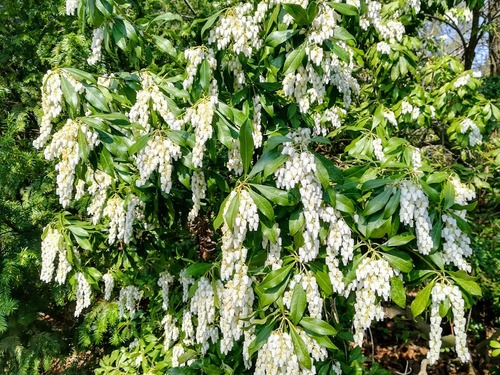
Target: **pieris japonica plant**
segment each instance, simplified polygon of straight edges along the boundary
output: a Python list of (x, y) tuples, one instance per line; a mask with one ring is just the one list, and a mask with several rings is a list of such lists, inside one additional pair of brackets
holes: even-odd
[[(117, 349), (102, 359), (98, 373), (175, 373), (338, 374), (362, 371), (360, 351), (370, 326), (384, 319), (386, 307), (397, 305), (412, 318), (422, 315), (430, 325), (428, 360), (433, 364), (439, 357), (443, 322), (453, 322), (457, 356), (464, 362), (470, 359), (466, 338), (466, 311), (481, 292), (470, 273), (470, 231), (465, 213), (474, 207), (474, 189), (455, 167), (480, 145), (487, 125), (500, 118), (499, 109), (476, 92), (481, 81), (453, 58), (426, 56), (415, 33), (421, 9), (434, 4), (417, 1), (249, 1), (221, 8), (209, 18), (192, 21), (168, 12), (137, 19), (132, 2), (108, 0), (67, 1), (67, 11), (94, 30), (87, 64), (98, 67), (99, 74), (71, 67), (55, 67), (47, 73), (42, 84), (43, 116), (35, 146), (56, 164), (58, 196), (63, 210), (45, 230), (42, 239), (42, 281), (71, 284), (76, 300), (75, 317), (86, 316), (81, 342), (108, 340)], [(129, 60), (128, 71), (107, 71), (110, 61)], [(417, 291), (413, 301), (406, 301), (409, 291)]]

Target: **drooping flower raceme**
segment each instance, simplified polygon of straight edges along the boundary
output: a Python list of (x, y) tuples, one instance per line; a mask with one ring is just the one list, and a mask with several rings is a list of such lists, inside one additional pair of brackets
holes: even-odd
[(458, 286), (441, 282), (437, 282), (431, 291), (431, 295), (430, 332), (429, 351), (427, 354), (430, 364), (434, 364), (438, 360), (441, 346), (441, 338), (442, 332), (441, 323), (442, 319), (439, 312), (439, 306), (445, 299), (449, 300), (452, 310), (454, 319), (453, 324), (456, 340), (456, 348), (457, 354), (462, 362), (466, 362), (470, 360), (470, 354), (467, 347), (466, 328), (466, 320), (464, 314), (464, 302), (462, 295)]
[(119, 305), (119, 317), (123, 317), (126, 309), (132, 316), (135, 313), (138, 301), (142, 298), (142, 292), (135, 286), (130, 285), (125, 287), (120, 290), (118, 305)]
[(350, 287), (354, 286), (356, 290), (355, 294), (356, 300), (354, 307), (355, 312), (353, 321), (354, 331), (354, 341), (356, 345), (362, 346), (364, 330), (368, 328), (373, 320), (382, 320), (384, 317), (384, 312), (379, 300), (387, 301), (390, 297), (390, 278), (396, 275), (396, 272), (385, 259), (373, 259), (366, 256), (361, 262), (356, 270), (356, 280), (352, 283)]
[(104, 32), (103, 28), (98, 28), (93, 31), (93, 35), (91, 47), (91, 54), (87, 60), (88, 65), (95, 65), (101, 60), (102, 56), (102, 51), (101, 49), (104, 36)]
[(418, 249), (421, 254), (425, 255), (429, 254), (433, 247), (433, 242), (430, 234), (431, 228), (431, 223), (428, 212), (429, 202), (427, 197), (421, 188), (411, 181), (403, 181), (401, 184), (400, 211), (400, 217), (402, 223), (411, 227), (415, 227)]
[(114, 288), (114, 277), (109, 272), (103, 275), (103, 280), (105, 284), (104, 299), (107, 301), (109, 301), (111, 297), (112, 292)]
[(76, 281), (76, 306), (74, 315), (77, 317), (80, 315), (84, 308), (90, 306), (91, 302), (91, 289), (90, 285), (83, 274), (80, 272), (75, 275)]
[(205, 198), (206, 192), (206, 184), (205, 180), (204, 173), (200, 171), (195, 171), (191, 179), (191, 187), (193, 195), (192, 194), (193, 203), (193, 207), (189, 213), (188, 218), (190, 222), (193, 222), (196, 217), (198, 216), (201, 205), (201, 200)]

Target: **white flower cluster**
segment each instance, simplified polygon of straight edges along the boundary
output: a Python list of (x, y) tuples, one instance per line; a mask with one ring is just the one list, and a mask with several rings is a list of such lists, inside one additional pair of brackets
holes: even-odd
[(416, 171), (420, 170), (422, 166), (421, 151), (419, 148), (415, 147), (413, 147), (412, 152), (412, 163), (414, 171)]
[(397, 127), (398, 124), (394, 113), (390, 110), (386, 108), (383, 113), (384, 118), (388, 120), (387, 121), (394, 126)]
[(261, 98), (257, 95), (252, 98), (253, 106), (253, 122), (252, 120), (253, 131), (252, 136), (255, 148), (258, 148), (262, 146), (262, 142), (263, 138), (261, 130), (261, 126), (262, 116), (261, 112), (262, 108), (261, 102)]
[(101, 76), (99, 76), (97, 80), (97, 84), (104, 87), (109, 88), (111, 87), (112, 81), (117, 77), (112, 73), (110, 74), (104, 74)]
[(307, 143), (310, 138), (311, 130), (307, 128), (303, 128), (297, 132), (287, 134), (287, 137), (292, 138), (293, 142), (286, 142), (283, 147), (282, 154), (291, 156), (275, 173), (277, 178), (276, 183), (277, 187), (289, 190), (300, 184), (301, 201), (303, 205), (305, 220), (305, 230), (303, 234), (304, 244), (298, 250), (300, 261), (307, 262), (315, 259), (319, 251), (319, 241), (318, 237), (320, 228), (320, 221), (319, 214), (322, 201), (322, 190), (321, 185), (315, 174), (316, 170), (314, 155), (307, 150)]
[(450, 301), (454, 319), (454, 331), (456, 339), (456, 348), (457, 354), (462, 362), (466, 362), (470, 360), (470, 354), (467, 347), (466, 328), (466, 322), (464, 308), (464, 302), (462, 295), (458, 286), (439, 282), (432, 288), (431, 295), (432, 302), (431, 304), (430, 327), (430, 332), (429, 351), (427, 357), (431, 365), (438, 361), (441, 345), (441, 338), (442, 332), (441, 323), (442, 319), (439, 312), (439, 305), (447, 299)]
[(120, 290), (118, 305), (119, 305), (119, 317), (123, 317), (126, 309), (132, 316), (135, 313), (137, 304), (142, 296), (142, 292), (135, 286), (130, 285), (125, 287)]
[(148, 141), (145, 147), (134, 157), (140, 176), (140, 178), (136, 180), (136, 186), (143, 186), (147, 181), (156, 169), (160, 175), (161, 188), (167, 195), (170, 191), (172, 186), (172, 180), (171, 176), (173, 171), (172, 162), (179, 159), (182, 155), (181, 147), (169, 139), (157, 134), (150, 139)]
[(128, 197), (128, 203), (119, 196), (115, 196), (109, 199), (103, 213), (105, 217), (109, 217), (109, 231), (108, 242), (111, 246), (117, 239), (122, 241), (126, 244), (129, 243), (133, 233), (133, 224), (137, 215), (136, 208), (141, 207), (143, 203), (133, 194)]
[(197, 47), (186, 49), (184, 53), (185, 58), (189, 61), (186, 69), (187, 73), (187, 78), (183, 82), (183, 88), (186, 90), (191, 88), (199, 66), (206, 58), (212, 71), (217, 68), (217, 62), (215, 58), (214, 51), (211, 49), (207, 49), (203, 47)]
[(383, 308), (377, 298), (378, 297), (382, 300), (387, 301), (390, 297), (390, 278), (396, 275), (396, 271), (392, 269), (389, 263), (382, 258), (376, 259), (365, 257), (361, 262), (356, 270), (356, 279), (350, 286), (356, 287), (356, 301), (354, 307), (355, 314), (353, 320), (354, 332), (354, 341), (356, 345), (361, 346), (363, 342), (364, 330), (368, 328), (374, 319), (381, 321), (384, 317), (384, 313)]
[[(383, 19), (381, 14), (382, 6), (380, 2), (367, 0), (369, 1), (366, 2), (368, 10), (360, 19), (360, 26), (366, 30), (371, 24), (379, 34), (382, 39), (387, 40), (391, 44), (401, 41), (405, 32), (405, 29), (402, 23), (395, 18), (393, 19)], [(396, 17), (399, 15), (397, 11), (393, 16)]]
[(93, 36), (91, 46), (91, 54), (87, 60), (87, 63), (92, 66), (96, 64), (101, 60), (102, 56), (102, 44), (104, 36), (104, 32), (103, 28), (98, 28), (93, 31)]
[(185, 360), (182, 362), (180, 362), (182, 356), (185, 352), (184, 346), (180, 343), (175, 345), (172, 349), (171, 367), (176, 368), (174, 367), (179, 367), (190, 366), (194, 361), (194, 359)]
[(76, 11), (78, 8), (80, 1), (81, 0), (66, 0), (66, 15), (70, 16), (71, 15), (75, 15)]
[[(334, 30), (340, 18), (338, 14), (329, 6), (325, 3), (321, 3), (319, 6), (319, 10), (309, 30), (307, 37), (307, 45), (310, 46), (316, 45), (321, 50), (320, 46), (327, 40), (331, 39), (334, 35)], [(308, 55), (311, 60), (322, 61), (318, 58), (322, 55), (322, 51), (316, 51), (320, 54), (312, 53), (318, 57), (314, 60), (309, 52)], [(319, 66), (321, 64), (317, 63), (315, 64)], [(314, 48), (310, 51), (313, 52)], [(306, 52), (307, 54), (307, 47)]]
[(194, 167), (199, 168), (203, 167), (203, 157), (206, 147), (205, 143), (212, 137), (213, 130), (212, 123), (214, 112), (214, 103), (210, 100), (203, 100), (187, 110), (183, 122), (190, 122), (194, 129), (195, 139), (195, 144), (192, 151), (192, 160)]
[(263, 237), (262, 244), (262, 248), (265, 249), (269, 248), (267, 257), (265, 263), (266, 266), (271, 266), (271, 270), (276, 270), (282, 267), (283, 261), (281, 258), (282, 240), (280, 236), (281, 231), (278, 226), (276, 229), (276, 236), (277, 238), (275, 243), (271, 242), (264, 234)]
[(226, 55), (223, 59), (221, 64), (222, 69), (227, 69), (229, 73), (233, 76), (233, 87), (235, 92), (242, 90), (244, 85), (246, 81), (245, 74), (243, 67), (237, 56)]
[(187, 309), (186, 308), (183, 312), (182, 322), (181, 326), (181, 330), (184, 334), (183, 343), (186, 345), (193, 345), (194, 343), (194, 329), (192, 321), (192, 317), (191, 312)]
[(233, 139), (232, 142), (231, 147), (228, 153), (228, 161), (226, 165), (229, 171), (233, 171), (237, 175), (241, 175), (243, 172), (243, 162), (241, 157), (240, 148), (240, 141), (237, 139)]
[(415, 227), (418, 250), (421, 254), (425, 255), (429, 254), (433, 247), (433, 242), (430, 233), (432, 225), (429, 216), (428, 209), (429, 203), (428, 198), (420, 187), (411, 181), (403, 181), (401, 184), (400, 209), (400, 217), (402, 223), (411, 227)]
[(186, 276), (186, 271), (185, 269), (181, 271), (179, 276), (179, 280), (183, 288), (183, 293), (182, 300), (183, 302), (187, 302), (189, 297), (189, 289), (191, 285), (195, 282), (194, 278), (190, 276)]
[[(471, 266), (463, 259), (472, 255), (472, 251), (470, 238), (458, 227), (457, 220), (452, 216), (448, 214), (442, 214), (442, 220), (444, 225), (442, 230), (443, 246), (443, 259), (446, 264), (453, 264), (462, 270), (470, 272)], [(476, 196), (474, 190), (468, 188), (456, 178), (450, 179), (455, 191), (455, 203), (461, 205), (465, 205)], [(465, 210), (452, 210), (453, 213), (459, 217), (465, 220), (466, 212)]]
[(284, 293), (283, 298), (283, 302), (288, 309), (291, 309), (291, 304), (293, 292), (296, 284), (300, 283), (302, 287), (306, 294), (307, 306), (308, 306), (309, 316), (314, 318), (321, 319), (322, 317), (323, 302), (323, 298), (321, 297), (316, 279), (310, 271), (306, 271), (305, 274), (301, 273), (295, 274), (291, 280), (288, 285), (288, 290)]
[(338, 129), (341, 125), (341, 121), (340, 114), (345, 114), (345, 110), (337, 107), (333, 107), (327, 109), (322, 112), (318, 112), (313, 115), (314, 124), (313, 133), (312, 131), (313, 136), (327, 136), (329, 132), (329, 127), (325, 126), (326, 124), (330, 124), (333, 129)]
[(82, 310), (87, 307), (91, 305), (91, 289), (90, 285), (83, 274), (80, 272), (75, 275), (76, 283), (76, 306), (74, 316), (77, 317), (81, 314)]
[(225, 218), (230, 204), (233, 200), (239, 198), (239, 204), (238, 211), (232, 224), (233, 227), (231, 231), (225, 219), (222, 227), (223, 232), (221, 249), (222, 250), (221, 277), (222, 280), (228, 280), (239, 263), (246, 261), (247, 249), (243, 246), (243, 242), (246, 237), (247, 231), (257, 231), (259, 224), (259, 218), (256, 205), (247, 190), (243, 190), (238, 193), (233, 190), (228, 199), (223, 212)]
[(63, 95), (61, 87), (61, 76), (56, 72), (49, 70), (44, 76), (41, 90), (42, 98), (42, 111), (43, 113), (40, 126), (40, 134), (38, 138), (34, 140), (33, 144), (35, 148), (39, 149), (46, 143), (50, 136), (52, 129), (52, 120), (59, 116), (62, 110)]
[(252, 287), (252, 281), (248, 274), (248, 266), (242, 261), (234, 265), (235, 272), (232, 278), (226, 284), (219, 298), (220, 306), (220, 321), (219, 323), (221, 332), (220, 349), (223, 354), (227, 354), (232, 348), (235, 341), (240, 339), (243, 333), (244, 328), (251, 324), (248, 320), (251, 316), (253, 312), (254, 293)]
[(469, 142), (470, 146), (474, 146), (482, 143), (482, 136), (480, 130), (476, 124), (471, 120), (467, 118), (461, 122), (460, 128), (460, 132), (463, 134), (467, 133), (469, 130)]
[[(210, 338), (215, 345), (219, 337), (218, 332), (218, 328), (214, 325), (216, 312), (215, 303), (215, 296), (213, 288), (211, 284), (207, 278), (203, 276), (198, 281), (198, 287), (190, 302), (190, 311), (192, 314), (197, 316), (197, 323), (195, 335), (196, 341), (197, 344), (201, 344), (201, 353), (204, 355), (207, 351), (209, 347), (209, 340)], [(218, 279), (219, 289), (223, 288), (222, 283)]]
[(211, 29), (209, 39), (209, 44), (216, 44), (218, 50), (227, 50), (236, 55), (241, 53), (247, 57), (251, 56), (253, 51), (262, 47), (262, 41), (259, 36), (260, 28), (259, 24), (262, 20), (263, 13), (255, 13), (252, 3), (246, 2), (228, 10), (223, 17), (220, 17), (216, 27)]
[(111, 273), (107, 273), (103, 275), (103, 280), (105, 284), (104, 297), (105, 300), (108, 301), (110, 300), (112, 292), (114, 288), (114, 278)]
[(206, 187), (207, 189), (204, 173), (200, 171), (195, 171), (191, 179), (191, 189), (193, 194), (192, 196), (193, 202), (193, 206), (188, 215), (188, 219), (191, 223), (198, 216), (201, 205), (201, 200), (206, 197)]
[[(313, 103), (323, 104), (326, 88), (330, 85), (335, 85), (339, 91), (343, 94), (344, 103), (347, 108), (351, 104), (351, 94), (359, 92), (359, 85), (352, 75), (353, 66), (352, 59), (352, 51), (349, 50), (351, 57), (351, 63), (348, 64), (339, 60), (335, 54), (328, 52), (319, 52), (320, 47), (315, 47), (310, 50), (311, 57), (309, 57), (309, 61), (305, 67), (299, 66), (295, 73), (288, 73), (283, 80), (283, 89), (285, 96), (294, 98), (298, 105), (299, 109), (302, 113), (307, 113)], [(315, 63), (320, 63), (320, 67), (323, 72), (321, 76), (316, 70)], [(341, 46), (348, 50), (347, 45), (343, 44)]]
[(161, 289), (162, 291), (162, 307), (164, 310), (168, 310), (169, 306), (169, 284), (171, 284), (174, 280), (173, 276), (171, 275), (167, 272), (163, 272), (158, 279), (157, 284)]
[(345, 293), (345, 286), (343, 282), (343, 275), (339, 268), (339, 255), (344, 266), (353, 258), (354, 248), (354, 241), (351, 236), (352, 234), (351, 230), (344, 220), (333, 208), (328, 206), (323, 208), (321, 214), (321, 219), (330, 224), (327, 238), (325, 239), (326, 245), (326, 257), (325, 262), (329, 270), (328, 274), (332, 284), (333, 290), (340, 294)]
[(314, 339), (307, 334), (303, 329), (296, 327), (297, 331), (300, 337), (304, 342), (311, 358), (312, 365), (311, 372), (313, 373), (315, 372), (314, 365), (314, 361), (324, 361), (328, 356), (328, 351), (323, 347)]
[(381, 53), (382, 54), (389, 55), (391, 51), (391, 48), (389, 44), (383, 41), (379, 42), (378, 42), (376, 46), (377, 51)]
[(101, 214), (105, 205), (107, 197), (107, 190), (111, 185), (113, 180), (111, 176), (100, 170), (96, 170), (98, 171), (92, 172), (91, 180), (91, 184), (88, 189), (88, 193), (92, 196), (92, 200), (87, 208), (87, 213), (92, 216), (92, 221), (95, 226), (98, 223), (101, 217)]
[(380, 161), (383, 162), (386, 160), (386, 157), (383, 151), (382, 141), (380, 138), (376, 137), (375, 137), (372, 142), (375, 157)]
[(60, 203), (64, 208), (68, 206), (71, 201), (76, 167), (80, 160), (79, 152), (78, 135), (79, 130), (83, 133), (87, 142), (90, 151), (99, 143), (98, 134), (90, 129), (85, 125), (71, 119), (68, 119), (65, 125), (59, 131), (55, 133), (51, 142), (44, 150), (44, 155), (47, 160), (52, 160), (58, 157), (59, 161), (55, 168), (58, 172), (56, 193), (58, 194)]
[(454, 84), (454, 88), (459, 88), (467, 85), (470, 80), (471, 76), (469, 73), (467, 73), (460, 76), (455, 80)]
[(147, 134), (150, 130), (149, 118), (150, 100), (152, 103), (152, 110), (157, 111), (171, 130), (180, 130), (182, 122), (177, 120), (173, 112), (169, 108), (167, 100), (165, 96), (159, 89), (150, 73), (142, 72), (140, 75), (142, 90), (137, 91), (136, 102), (132, 107), (128, 115), (131, 122), (136, 122), (144, 128), (143, 134)]
[(268, 339), (258, 352), (254, 375), (273, 375), (277, 374), (290, 375), (312, 374), (309, 370), (301, 367), (298, 361), (290, 335), (286, 332), (276, 330), (272, 332)]
[(411, 114), (412, 121), (413, 120), (417, 120), (420, 115), (420, 108), (416, 106), (413, 106), (412, 104), (405, 100), (403, 100), (401, 104), (401, 114), (403, 115), (407, 114)]
[(49, 226), (46, 230), (46, 235), (41, 244), (41, 251), (42, 265), (40, 279), (45, 282), (51, 282), (54, 274), (56, 256), (58, 259), (58, 267), (56, 272), (55, 281), (62, 285), (65, 281), (67, 275), (72, 268), (67, 259), (64, 238), (60, 231)]
[(162, 323), (164, 327), (164, 349), (167, 350), (171, 347), (173, 343), (177, 341), (179, 337), (179, 329), (177, 326), (177, 319), (170, 314), (168, 314), (162, 319)]

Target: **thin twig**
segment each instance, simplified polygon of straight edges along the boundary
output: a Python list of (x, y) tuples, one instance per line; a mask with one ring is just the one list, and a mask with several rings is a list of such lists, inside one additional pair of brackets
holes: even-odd
[(374, 361), (374, 356), (375, 350), (373, 337), (371, 329), (371, 327), (368, 327), (369, 332), (370, 336), (371, 345), (372, 351), (371, 360)]
[(197, 17), (197, 13), (196, 12), (190, 3), (189, 0), (184, 0), (185, 3), (189, 8), (193, 14)]

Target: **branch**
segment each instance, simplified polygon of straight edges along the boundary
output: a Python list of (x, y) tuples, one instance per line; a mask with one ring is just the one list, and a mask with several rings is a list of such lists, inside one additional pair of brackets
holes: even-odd
[(197, 13), (196, 12), (190, 3), (189, 0), (184, 0), (185, 3), (193, 14), (197, 17)]
[(445, 23), (456, 31), (460, 38), (464, 48), (464, 51), (467, 47), (467, 43), (463, 34), (456, 24), (452, 22), (445, 19), (436, 17), (432, 15), (427, 15), (428, 18), (441, 22)]

